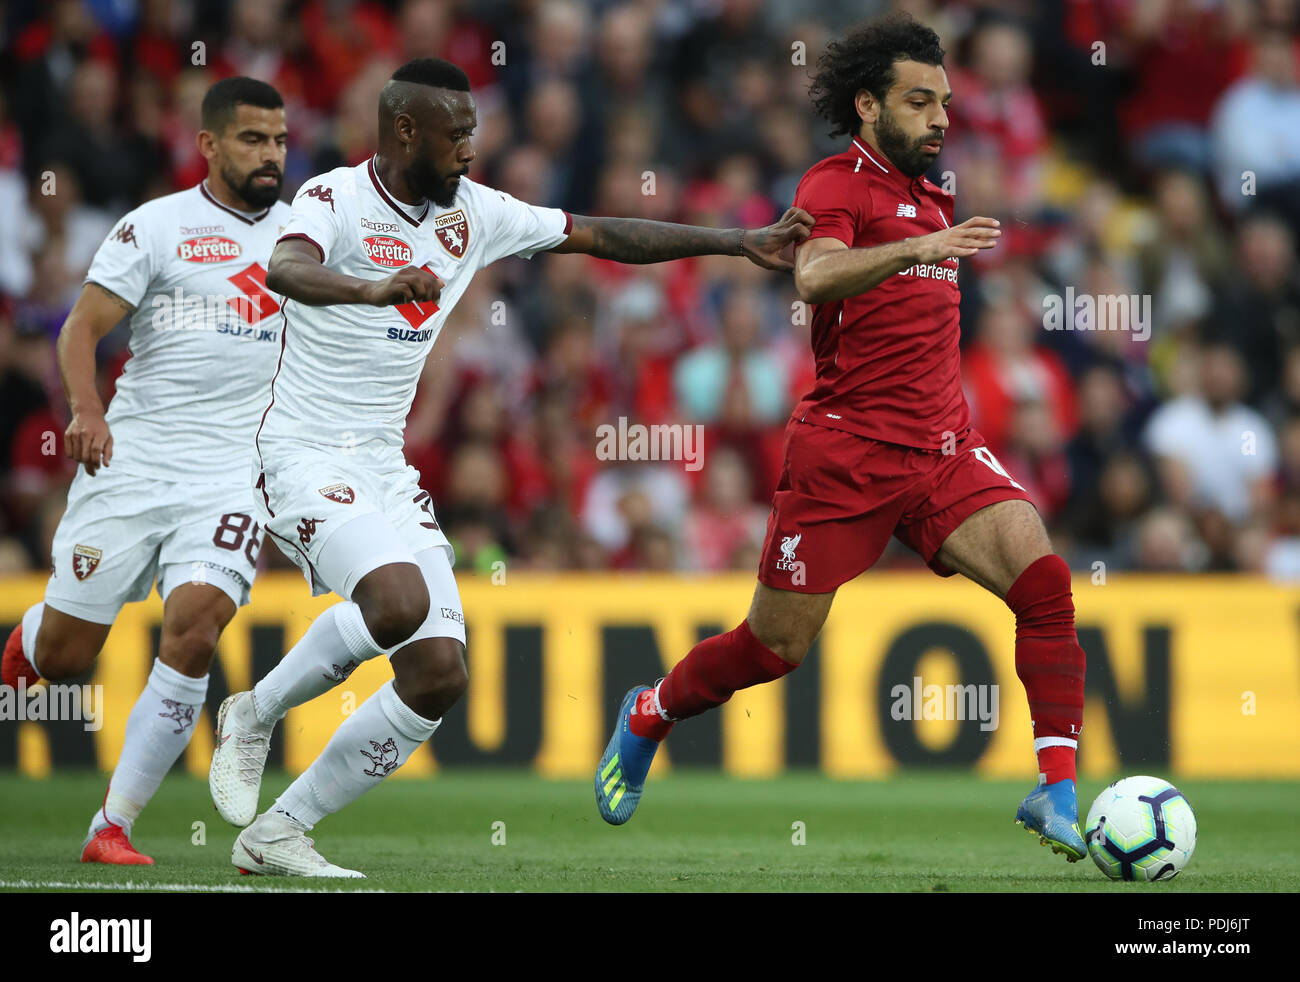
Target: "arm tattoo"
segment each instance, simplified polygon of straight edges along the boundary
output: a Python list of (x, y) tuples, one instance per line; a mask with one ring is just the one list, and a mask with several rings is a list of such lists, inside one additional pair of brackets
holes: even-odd
[(96, 282), (91, 281), (87, 284), (94, 287), (117, 305), (122, 308), (124, 312), (129, 313), (133, 312), (135, 307), (124, 299)]
[(590, 254), (597, 257), (632, 264), (647, 264), (700, 255), (741, 255), (742, 230), (716, 229), (637, 219), (574, 217), (575, 226), (592, 228), (593, 244)]

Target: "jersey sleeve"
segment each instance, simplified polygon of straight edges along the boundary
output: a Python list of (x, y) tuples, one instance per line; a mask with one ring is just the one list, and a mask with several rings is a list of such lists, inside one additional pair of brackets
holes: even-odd
[(322, 261), (328, 264), (332, 250), (343, 232), (344, 222), (342, 196), (332, 175), (326, 174), (319, 178), (312, 179), (304, 183), (293, 200), (289, 219), (277, 242), (295, 238), (305, 239), (315, 245), (322, 253)]
[(572, 229), (572, 217), (563, 210), (530, 205), (498, 190), (484, 188), (484, 213), (489, 224), (484, 265), (508, 256), (530, 258), (537, 252), (549, 249), (563, 242)]
[(849, 175), (844, 168), (823, 167), (804, 177), (797, 190), (794, 204), (808, 212), (815, 219), (809, 238), (833, 237), (852, 247), (858, 231), (866, 221), (869, 207), (864, 191), (852, 195)]
[(157, 267), (154, 236), (150, 235), (149, 223), (139, 208), (121, 219), (97, 250), (85, 278), (86, 283), (94, 283), (113, 293), (134, 307), (138, 307), (147, 293)]

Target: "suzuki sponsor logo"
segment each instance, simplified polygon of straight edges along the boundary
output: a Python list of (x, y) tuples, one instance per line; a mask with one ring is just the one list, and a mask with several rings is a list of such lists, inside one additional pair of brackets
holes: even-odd
[(387, 235), (374, 235), (362, 239), (363, 248), (368, 259), (378, 265), (388, 268), (399, 268), (409, 265), (412, 259), (412, 251), (410, 246), (402, 240)]
[(215, 235), (195, 237), (181, 242), (177, 248), (177, 255), (181, 260), (194, 263), (217, 263), (239, 258), (242, 251), (240, 245), (230, 238)]
[(429, 340), (433, 334), (433, 329), (429, 328), (416, 330), (402, 329), (394, 327), (387, 330), (387, 339), (391, 340), (415, 342), (424, 342)]

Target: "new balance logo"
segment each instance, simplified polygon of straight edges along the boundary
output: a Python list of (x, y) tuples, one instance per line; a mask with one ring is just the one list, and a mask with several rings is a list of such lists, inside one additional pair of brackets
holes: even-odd
[(896, 217), (900, 217), (913, 218), (917, 217), (917, 213), (916, 206), (912, 204), (899, 203), (897, 207)]

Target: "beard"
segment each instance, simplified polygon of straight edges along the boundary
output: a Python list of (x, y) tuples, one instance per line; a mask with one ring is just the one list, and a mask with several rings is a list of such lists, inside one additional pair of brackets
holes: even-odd
[(906, 176), (915, 178), (924, 174), (935, 161), (936, 156), (922, 149), (923, 144), (934, 142), (942, 144), (943, 134), (928, 133), (916, 140), (910, 139), (882, 104), (880, 116), (875, 126), (875, 134), (881, 150)]
[[(278, 167), (268, 166), (241, 176), (236, 172), (223, 168), (221, 172), (222, 179), (238, 196), (255, 211), (269, 207), (280, 199), (283, 182), (283, 173)], [(268, 187), (255, 183), (257, 177), (274, 173), (276, 182)]]
[(449, 183), (451, 178), (467, 174), (468, 168), (448, 173), (441, 172), (429, 161), (417, 158), (408, 167), (405, 175), (408, 187), (441, 208), (446, 208), (452, 205), (458, 192), (458, 186)]

